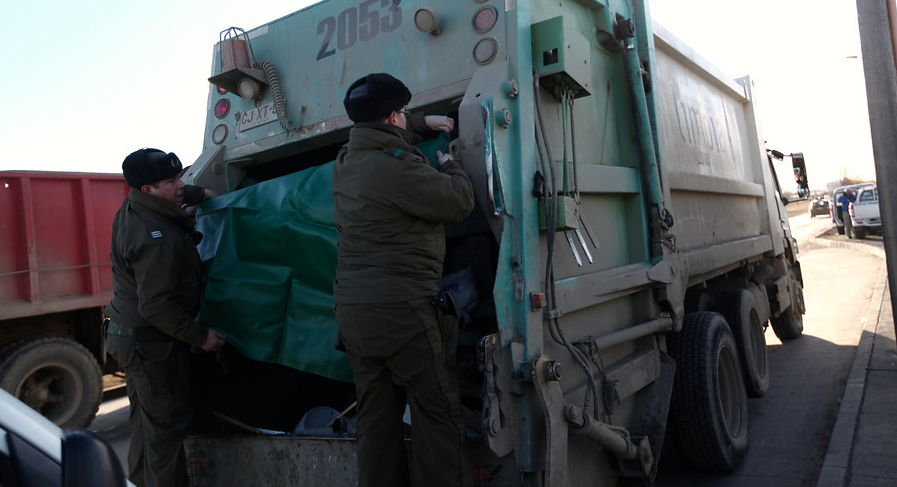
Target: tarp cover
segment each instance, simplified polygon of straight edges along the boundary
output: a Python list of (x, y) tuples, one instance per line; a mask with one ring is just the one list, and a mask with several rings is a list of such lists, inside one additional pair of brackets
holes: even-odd
[[(201, 321), (227, 335), (227, 341), (248, 357), (255, 360), (277, 363), (330, 378), (349, 382), (353, 380), (347, 356), (334, 348), (337, 335), (332, 288), (337, 260), (336, 242), (337, 238), (333, 215), (332, 188), (332, 162), (219, 196), (202, 204), (198, 211), (197, 228), (204, 236), (199, 248), (208, 276), (201, 313)], [(447, 133), (420, 146), (433, 164), (436, 150), (445, 151), (448, 143)]]

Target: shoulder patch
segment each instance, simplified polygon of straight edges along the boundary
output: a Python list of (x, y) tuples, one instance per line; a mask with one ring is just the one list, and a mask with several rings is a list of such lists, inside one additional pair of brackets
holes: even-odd
[(419, 159), (413, 152), (409, 152), (401, 149), (390, 148), (386, 148), (382, 150), (384, 153), (396, 158), (406, 161), (415, 162), (419, 161)]
[(150, 233), (152, 239), (162, 238), (163, 236), (161, 230), (155, 230)]

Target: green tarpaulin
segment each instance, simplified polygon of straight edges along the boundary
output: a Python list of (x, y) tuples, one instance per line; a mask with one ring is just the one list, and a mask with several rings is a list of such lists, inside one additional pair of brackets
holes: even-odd
[[(202, 322), (228, 335), (227, 341), (252, 360), (277, 363), (337, 380), (352, 381), (352, 374), (345, 354), (334, 349), (337, 333), (333, 307), (332, 286), (337, 261), (335, 225), (333, 215), (331, 162), (217, 197), (202, 204), (198, 213), (197, 228), (204, 236), (199, 248), (208, 276), (201, 313)], [(420, 146), (434, 163), (436, 150), (446, 151), (448, 136), (441, 136)]]

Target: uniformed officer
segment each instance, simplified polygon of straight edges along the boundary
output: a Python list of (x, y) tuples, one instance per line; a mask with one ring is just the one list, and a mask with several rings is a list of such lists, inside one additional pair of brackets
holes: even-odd
[(199, 311), (203, 285), (203, 270), (196, 246), (201, 235), (194, 231), (194, 220), (182, 208), (183, 204), (194, 204), (203, 199), (203, 188), (183, 185), (179, 177), (182, 166), (176, 155), (155, 149), (139, 149), (126, 157), (121, 167), (130, 191), (113, 221), (111, 252), (114, 296), (105, 310), (107, 318), (107, 350), (124, 370), (130, 406), (129, 423), (131, 431), (128, 463), (130, 480), (139, 487), (187, 486), (187, 474), (183, 441), (189, 433), (192, 415), (188, 394), (188, 357), (190, 344), (208, 351), (215, 351), (224, 344), (223, 335), (194, 320)]
[(445, 248), (443, 223), (464, 220), (474, 206), (472, 185), (462, 168), (447, 154), (438, 153), (439, 169), (432, 168), (416, 145), (423, 139), (406, 128), (425, 127), (450, 132), (455, 122), (449, 117), (416, 115), (410, 121), (405, 107), (412, 95), (402, 82), (387, 74), (371, 74), (352, 83), (343, 102), (353, 123), (348, 144), (340, 151), (333, 169), (333, 196), (338, 236), (338, 264), (334, 286), (337, 324), (354, 374), (358, 404), (357, 422), (359, 483), (360, 487), (404, 487), (412, 485), (404, 443), (402, 419), (407, 401), (410, 406), (414, 484), (427, 487), (472, 485), (473, 471), (467, 465), (462, 446), (466, 435), (461, 414), (458, 385), (450, 358), (457, 340), (457, 320), (441, 319), (434, 298), (439, 293)]

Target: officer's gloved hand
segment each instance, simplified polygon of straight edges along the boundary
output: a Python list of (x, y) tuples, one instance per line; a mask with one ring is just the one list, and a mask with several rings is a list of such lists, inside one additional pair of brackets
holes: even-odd
[(443, 153), (440, 151), (435, 152), (437, 156), (437, 160), (440, 167), (441, 169), (447, 163), (454, 160), (451, 154), (447, 153)]
[(454, 120), (450, 117), (438, 115), (429, 115), (424, 117), (425, 124), (432, 130), (437, 131), (442, 131), (450, 133), (454, 127)]

